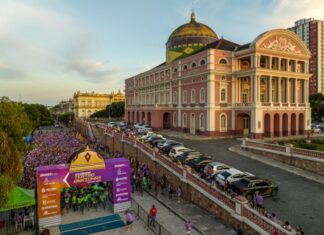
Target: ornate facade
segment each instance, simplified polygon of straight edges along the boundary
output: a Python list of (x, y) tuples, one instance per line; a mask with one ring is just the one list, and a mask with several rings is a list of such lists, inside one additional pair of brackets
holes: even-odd
[[(201, 28), (193, 15), (190, 22), (180, 27), (182, 31), (182, 35), (174, 34), (179, 28), (171, 35), (167, 43), (167, 55), (166, 62), (150, 70), (125, 80), (126, 102), (125, 119), (132, 123), (141, 122), (146, 123), (157, 129), (171, 129), (212, 136), (248, 135), (257, 138), (264, 136), (286, 136), (306, 134), (310, 129), (310, 108), (308, 100), (309, 61), (310, 53), (303, 41), (299, 39), (297, 35), (287, 30), (279, 29), (268, 31), (255, 38), (251, 43), (240, 45), (224, 39), (218, 39), (216, 34), (211, 32), (209, 27), (201, 34)], [(177, 49), (182, 53), (175, 56), (170, 56), (170, 48)], [(190, 26), (186, 35), (186, 27), (194, 21), (197, 32)], [(172, 41), (178, 43), (170, 47), (170, 38), (177, 39)], [(206, 41), (206, 45), (200, 43)]]
[(73, 111), (76, 117), (84, 118), (88, 118), (91, 114), (95, 112), (106, 108), (106, 106), (112, 103), (116, 102), (120, 102), (125, 100), (125, 96), (120, 90), (116, 93), (113, 92), (109, 94), (101, 94), (93, 92), (85, 92), (83, 93), (79, 91), (75, 93), (74, 92), (73, 101)]

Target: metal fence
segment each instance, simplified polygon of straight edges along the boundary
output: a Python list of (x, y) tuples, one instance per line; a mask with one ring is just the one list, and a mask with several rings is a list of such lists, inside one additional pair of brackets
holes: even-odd
[(132, 203), (132, 207), (133, 211), (136, 213), (138, 219), (139, 219), (144, 222), (146, 228), (150, 229), (154, 234), (159, 235), (171, 235), (173, 234), (169, 231), (162, 225), (156, 220), (155, 222), (155, 226), (150, 225), (150, 217), (148, 212), (146, 212), (133, 198)]

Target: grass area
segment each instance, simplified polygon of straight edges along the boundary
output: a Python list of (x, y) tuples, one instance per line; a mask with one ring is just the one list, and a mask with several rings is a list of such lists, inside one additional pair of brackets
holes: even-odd
[(298, 140), (281, 141), (277, 142), (281, 145), (283, 145), (289, 143), (293, 145), (294, 147), (306, 149), (319, 151), (323, 151), (324, 153), (324, 139), (313, 139), (312, 138), (311, 143), (306, 143), (306, 139), (296, 139)]

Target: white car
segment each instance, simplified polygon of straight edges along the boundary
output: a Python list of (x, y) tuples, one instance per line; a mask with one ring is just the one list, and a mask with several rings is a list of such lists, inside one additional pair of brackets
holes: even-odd
[(208, 164), (207, 164), (204, 169), (203, 172), (206, 176), (209, 175), (213, 175), (217, 174), (226, 170), (228, 170), (231, 168), (227, 165), (219, 162), (212, 162)]
[(321, 133), (321, 129), (317, 127), (313, 128), (312, 127), (312, 132), (315, 133)]
[(227, 180), (229, 183), (230, 184), (238, 180), (239, 180), (244, 177), (249, 176), (253, 176), (252, 174), (245, 172), (243, 172), (234, 168), (231, 168), (229, 169), (218, 174), (217, 174), (215, 178), (216, 182), (217, 183), (221, 186), (224, 187), (226, 183)]
[(169, 153), (169, 156), (173, 158), (174, 158), (178, 155), (184, 152), (184, 150), (189, 150), (189, 149), (183, 146), (176, 146), (172, 147)]

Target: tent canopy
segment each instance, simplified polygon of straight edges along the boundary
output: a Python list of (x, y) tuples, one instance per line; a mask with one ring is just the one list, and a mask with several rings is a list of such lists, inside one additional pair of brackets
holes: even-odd
[(27, 207), (35, 205), (35, 194), (33, 188), (32, 190), (26, 189), (16, 186), (11, 192), (9, 196), (9, 200), (7, 204), (4, 208), (0, 208), (0, 211), (6, 211), (20, 208), (25, 207)]

